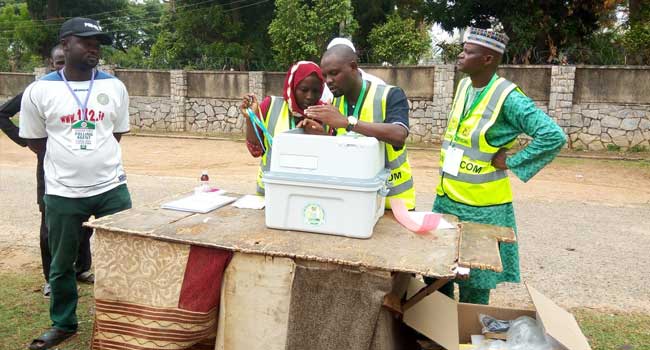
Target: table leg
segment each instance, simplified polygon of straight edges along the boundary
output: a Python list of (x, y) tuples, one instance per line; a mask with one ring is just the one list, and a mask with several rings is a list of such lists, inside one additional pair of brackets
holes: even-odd
[(439, 289), (447, 283), (453, 279), (450, 278), (440, 278), (433, 283), (427, 286), (419, 291), (413, 296), (409, 299), (404, 302), (401, 306), (402, 312), (407, 310), (414, 305), (427, 296), (431, 294)]

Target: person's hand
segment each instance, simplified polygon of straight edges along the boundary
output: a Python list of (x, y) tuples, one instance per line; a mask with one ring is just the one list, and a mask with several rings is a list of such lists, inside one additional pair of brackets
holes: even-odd
[(506, 164), (507, 155), (506, 150), (507, 149), (501, 148), (493, 157), (491, 163), (495, 168), (502, 170), (507, 170), (508, 168)]
[(240, 110), (243, 116), (250, 118), (250, 117), (247, 110), (249, 108), (255, 112), (253, 113), (258, 113), (259, 108), (259, 104), (254, 94), (247, 94), (242, 97), (242, 101), (240, 104)]
[(321, 105), (311, 106), (306, 109), (305, 112), (306, 117), (313, 119), (334, 128), (343, 128), (347, 127), (348, 123), (347, 117), (343, 116), (336, 107), (328, 104)]
[(296, 126), (296, 127), (303, 128), (306, 134), (323, 135), (325, 134), (325, 129), (322, 124), (311, 119), (307, 118), (303, 118)]

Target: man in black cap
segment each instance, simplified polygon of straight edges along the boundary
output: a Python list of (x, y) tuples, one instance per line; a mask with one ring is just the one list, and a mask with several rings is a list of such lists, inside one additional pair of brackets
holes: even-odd
[(51, 289), (50, 308), (51, 328), (31, 343), (29, 349), (48, 349), (75, 335), (78, 326), (76, 308), (78, 299), (74, 265), (80, 243), (83, 239), (82, 224), (91, 216), (100, 217), (131, 208), (131, 200), (126, 184), (126, 175), (123, 168), (119, 141), (122, 134), (129, 131), (128, 94), (124, 85), (116, 78), (95, 69), (100, 57), (100, 44), (110, 44), (112, 40), (93, 19), (73, 18), (63, 24), (60, 31), (60, 37), (65, 57), (65, 66), (61, 71), (51, 73), (28, 86), (21, 101), (20, 137), (27, 139), (30, 149), (39, 152), (45, 151), (44, 163), (46, 224), (49, 230), (49, 247), (52, 258), (49, 277)]
[[(49, 298), (51, 290), (49, 283), (49, 270), (51, 259), (48, 242), (48, 231), (45, 222), (45, 207), (43, 201), (45, 189), (43, 163), (45, 152), (39, 152), (37, 155), (37, 168), (36, 172), (37, 184), (37, 203), (41, 214), (40, 235), (39, 243), (41, 252), (42, 268), (45, 280), (42, 290), (44, 297)], [(18, 145), (23, 147), (27, 147), (27, 141), (19, 136), (19, 128), (9, 119), (20, 111), (20, 107), (23, 91), (0, 106), (0, 129), (13, 141)], [(90, 238), (92, 234), (92, 230), (88, 228), (84, 228), (84, 234), (79, 249), (79, 256), (75, 266), (77, 273), (77, 280), (81, 282), (94, 283), (94, 276), (90, 270), (91, 265)], [(57, 44), (51, 51), (49, 71), (57, 71), (63, 68), (65, 63), (64, 53), (61, 44)]]

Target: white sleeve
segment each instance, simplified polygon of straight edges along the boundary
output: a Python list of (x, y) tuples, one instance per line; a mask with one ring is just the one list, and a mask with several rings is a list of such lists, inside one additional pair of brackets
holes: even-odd
[(36, 82), (30, 84), (24, 92), (22, 96), (19, 123), (19, 137), (29, 139), (47, 138), (46, 123), (46, 117), (42, 112), (38, 104), (40, 99), (39, 93), (39, 89), (35, 88)]
[(125, 133), (130, 131), (129, 110), (129, 97), (128, 92), (124, 84), (120, 80), (119, 85), (121, 89), (121, 98), (118, 104), (116, 111), (116, 119), (114, 122), (114, 133)]
[(370, 82), (378, 84), (387, 85), (385, 81), (380, 78), (376, 76), (366, 72), (359, 68), (359, 70), (361, 73), (363, 79), (366, 80), (370, 81)]

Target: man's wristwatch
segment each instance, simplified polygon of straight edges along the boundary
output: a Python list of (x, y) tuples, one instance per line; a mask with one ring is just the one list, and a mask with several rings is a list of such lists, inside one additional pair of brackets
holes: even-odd
[(346, 132), (350, 132), (357, 124), (358, 123), (358, 119), (356, 117), (352, 116), (347, 116), (348, 124), (346, 128)]

